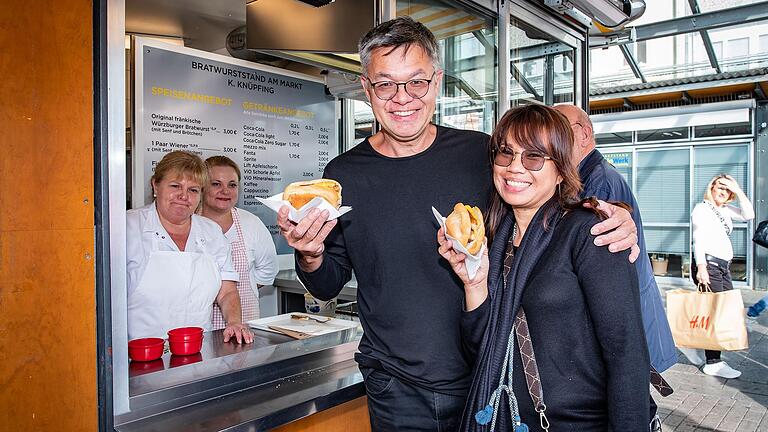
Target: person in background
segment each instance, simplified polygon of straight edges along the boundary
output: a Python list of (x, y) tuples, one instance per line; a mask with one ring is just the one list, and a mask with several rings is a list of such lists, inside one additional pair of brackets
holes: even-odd
[[(747, 221), (753, 219), (755, 215), (752, 204), (733, 177), (725, 174), (715, 176), (709, 183), (705, 191), (703, 201), (694, 207), (691, 216), (694, 255), (691, 275), (698, 284), (709, 286), (714, 293), (733, 289), (730, 268), (733, 252), (730, 236), (733, 229), (733, 221)], [(727, 378), (737, 378), (742, 374), (721, 360), (721, 351), (705, 350), (706, 364), (701, 368), (705, 374)], [(738, 198), (739, 208), (728, 204)]]
[[(271, 285), (278, 271), (276, 250), (269, 231), (259, 218), (248, 211), (235, 207), (238, 201), (241, 173), (237, 163), (225, 156), (212, 156), (205, 161), (208, 172), (208, 184), (205, 190), (201, 215), (211, 219), (219, 225), (230, 243), (233, 265), (239, 276), (237, 287), (241, 302), (242, 322), (258, 319), (260, 315), (259, 302), (259, 288), (265, 285)], [(215, 303), (213, 311), (213, 329), (225, 328), (226, 324), (219, 305)]]
[[(633, 208), (632, 216), (638, 231), (638, 243), (641, 251), (639, 259), (635, 262), (640, 293), (640, 302), (645, 335), (652, 366), (659, 372), (665, 371), (677, 362), (677, 352), (668, 322), (659, 290), (652, 269), (650, 260), (647, 253), (639, 207), (631, 188), (624, 178), (603, 156), (596, 148), (592, 122), (586, 112), (574, 105), (559, 105), (554, 108), (567, 117), (574, 134), (574, 149), (573, 153), (574, 163), (578, 166), (579, 174), (583, 186), (580, 195), (583, 199), (592, 196), (602, 200), (624, 202)], [(651, 416), (655, 427), (660, 427), (660, 422), (656, 416), (657, 406), (651, 398)]]
[(480, 349), (472, 385), (460, 431), (492, 430), (515, 431), (524, 422), (531, 431), (542, 431), (546, 423), (555, 431), (598, 431), (649, 432), (649, 359), (640, 311), (640, 294), (635, 266), (627, 258), (628, 253), (615, 254), (595, 245), (591, 229), (604, 215), (595, 209), (585, 209), (579, 199), (580, 181), (572, 156), (573, 133), (566, 118), (550, 107), (532, 104), (508, 111), (497, 124), (491, 139), (491, 155), (495, 192), (487, 216), (490, 251), (482, 257), (481, 269), (473, 279), (469, 278), (464, 263), (465, 255), (455, 251), (441, 228), (438, 232), (439, 252), (449, 262), (468, 293), (474, 292), (473, 304), (467, 303), (466, 309), (476, 307), (489, 296), (488, 326)]
[(748, 308), (747, 315), (752, 318), (757, 318), (765, 309), (768, 302), (768, 294), (754, 304)]
[[(381, 24), (366, 34), (360, 41), (361, 83), (382, 130), (330, 161), (322, 176), (339, 181), (343, 188), (343, 202), (354, 209), (329, 223), (327, 211), (314, 210), (297, 224), (288, 220), (288, 206), (281, 207), (277, 221), (283, 237), (296, 251), (296, 269), (300, 279), (314, 297), (326, 301), (336, 296), (354, 273), (358, 281), (357, 295), (360, 319), (364, 332), (355, 357), (363, 374), (373, 431), (456, 430), (469, 387), (478, 344), (484, 330), (486, 308), (465, 309), (466, 295), (461, 282), (435, 252), (435, 222), (430, 205), (447, 215), (458, 201), (486, 209), (492, 188), (488, 155), (488, 134), (439, 126), (432, 123), (443, 73), (436, 38), (424, 25), (404, 16)], [(614, 216), (593, 229), (601, 233), (618, 228), (598, 239), (618, 250), (632, 247), (636, 241), (634, 225), (627, 211), (607, 206)]]
[(196, 326), (208, 331), (212, 330), (211, 316), (214, 302), (220, 305), (228, 324), (223, 333), (224, 343), (233, 338), (239, 342), (252, 343), (252, 335), (248, 327), (242, 323), (240, 301), (235, 284), (240, 279), (232, 266), (229, 243), (220, 227), (210, 220), (194, 214), (199, 206), (207, 180), (207, 170), (203, 161), (196, 155), (183, 151), (174, 151), (165, 155), (155, 168), (151, 181), (154, 199), (152, 203), (142, 208), (129, 210), (126, 215), (128, 314), (128, 339), (147, 337), (165, 337), (168, 330), (179, 327)]
[[(768, 294), (754, 304), (748, 308), (747, 316), (751, 318), (757, 318), (765, 309), (768, 305)], [(755, 236), (753, 236), (753, 242), (760, 246), (768, 248), (768, 244), (765, 243), (765, 232), (763, 231), (768, 221), (762, 221), (757, 225)]]

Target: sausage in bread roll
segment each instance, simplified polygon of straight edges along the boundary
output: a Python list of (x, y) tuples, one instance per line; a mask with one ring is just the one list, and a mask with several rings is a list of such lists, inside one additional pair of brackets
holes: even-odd
[(454, 207), (453, 211), (445, 220), (447, 234), (456, 239), (466, 248), (469, 253), (473, 255), (480, 251), (485, 239), (485, 230), (482, 213), (478, 207), (474, 207), (461, 203), (457, 203)]
[(318, 196), (323, 198), (337, 209), (341, 206), (341, 186), (337, 181), (329, 179), (315, 179), (317, 180), (295, 182), (288, 185), (283, 192), (283, 199), (288, 201), (295, 209), (299, 209), (309, 202), (315, 197)]

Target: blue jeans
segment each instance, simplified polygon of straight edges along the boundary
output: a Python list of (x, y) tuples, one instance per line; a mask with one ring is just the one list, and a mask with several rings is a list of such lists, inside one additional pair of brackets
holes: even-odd
[(466, 398), (465, 394), (461, 396), (445, 394), (431, 391), (399, 379), (382, 370), (360, 367), (364, 379), (368, 401), (368, 407), (372, 431), (377, 432), (422, 431), (451, 432), (458, 430)]

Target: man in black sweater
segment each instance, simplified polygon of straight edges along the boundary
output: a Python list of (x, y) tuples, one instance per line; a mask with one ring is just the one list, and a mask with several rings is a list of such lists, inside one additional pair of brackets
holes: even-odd
[[(323, 177), (339, 180), (343, 187), (343, 202), (354, 209), (337, 220), (327, 221), (328, 213), (315, 210), (298, 224), (288, 221), (286, 206), (278, 214), (278, 224), (289, 245), (296, 249), (296, 268), (302, 282), (315, 297), (325, 300), (336, 297), (354, 270), (358, 283), (358, 309), (364, 332), (356, 359), (364, 376), (372, 428), (378, 431), (413, 430), (455, 430), (460, 419), (471, 378), (472, 364), (484, 329), (487, 293), (466, 290), (448, 265), (437, 253), (436, 224), (429, 207), (433, 206), (446, 216), (457, 201), (486, 209), (491, 191), (490, 163), (487, 154), (488, 134), (451, 129), (431, 124), (442, 76), (437, 42), (427, 28), (406, 16), (378, 25), (361, 40), (362, 85), (382, 130), (328, 163)], [(619, 242), (611, 247), (624, 250), (635, 243), (634, 227), (628, 212), (620, 211), (602, 227), (601, 233), (621, 226), (603, 238), (605, 244)]]

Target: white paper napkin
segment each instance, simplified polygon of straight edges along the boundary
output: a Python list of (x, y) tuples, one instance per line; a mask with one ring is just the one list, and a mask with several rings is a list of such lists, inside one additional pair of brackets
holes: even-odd
[(432, 207), (433, 214), (440, 225), (442, 227), (447, 239), (451, 240), (454, 250), (455, 250), (466, 255), (465, 264), (469, 278), (474, 279), (481, 264), (482, 255), (485, 249), (485, 245), (482, 245), (481, 249), (474, 255), (470, 254), (460, 241), (447, 234), (445, 223), (446, 218), (442, 216), (438, 210)]
[(349, 206), (342, 206), (338, 209), (321, 197), (316, 197), (299, 209), (295, 209), (288, 201), (282, 199), (282, 192), (267, 198), (256, 198), (270, 209), (277, 213), (284, 204), (290, 207), (289, 220), (298, 223), (305, 217), (307, 213), (314, 208), (318, 208), (321, 210), (328, 210), (329, 214), (328, 220), (333, 220), (353, 209)]

